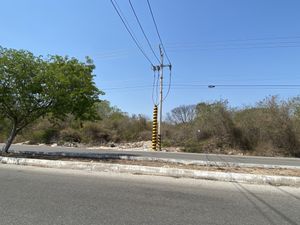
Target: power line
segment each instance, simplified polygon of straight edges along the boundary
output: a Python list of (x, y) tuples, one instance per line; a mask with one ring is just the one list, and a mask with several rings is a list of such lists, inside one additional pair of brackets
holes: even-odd
[[(158, 28), (152, 9), (151, 5), (149, 0), (147, 0), (148, 6), (153, 22), (155, 26), (156, 32), (160, 41), (159, 50), (160, 48), (160, 58), (161, 56), (160, 64), (158, 67), (158, 68), (160, 75), (160, 97), (159, 106), (160, 104), (159, 111), (159, 117), (158, 130), (156, 140), (154, 139), (151, 140), (154, 142), (157, 142), (158, 149), (161, 150), (161, 139), (162, 135), (161, 131), (162, 123), (162, 107), (163, 103), (167, 96), (164, 99), (163, 94), (163, 71), (164, 67), (169, 67), (170, 72), (171, 74), (171, 70), (172, 66), (171, 63), (170, 58), (169, 58), (165, 48), (160, 34)], [(169, 65), (164, 65), (164, 61), (163, 59), (165, 54), (166, 57)], [(169, 86), (167, 95), (169, 94), (171, 83), (169, 83)], [(170, 73), (170, 77), (171, 79), (171, 75)], [(153, 148), (156, 149), (156, 148), (157, 147)]]
[(122, 12), (120, 8), (115, 0), (111, 0), (111, 4), (112, 4), (114, 8), (124, 25), (126, 29), (130, 35), (136, 45), (141, 52), (147, 60), (152, 66), (153, 68), (154, 66), (152, 62), (143, 49), (138, 42), (134, 35), (129, 26), (129, 24), (127, 25), (125, 21), (126, 20), (125, 16), (124, 19), (121, 14), (121, 12)]
[[(217, 87), (225, 88), (223, 87), (232, 88), (260, 88), (283, 89), (287, 89), (300, 88), (300, 84), (251, 84), (173, 84), (174, 89), (184, 89), (189, 88), (187, 89), (196, 88), (219, 88)], [(123, 86), (108, 88), (104, 88), (103, 91), (114, 90), (137, 89), (150, 88), (152, 88), (156, 85), (155, 78), (154, 79), (153, 85), (147, 85), (127, 86)]]
[[(158, 84), (156, 76), (156, 70), (154, 70), (153, 82), (152, 91), (152, 101), (154, 105), (158, 105), (158, 91), (157, 93), (158, 88), (158, 86), (157, 88)], [(155, 93), (155, 98), (154, 96)], [(157, 77), (159, 77), (158, 75)]]
[(163, 100), (164, 102), (165, 100), (168, 96), (170, 92), (172, 80), (172, 71), (170, 68), (169, 75), (169, 83), (167, 92)]
[(300, 36), (296, 36), (292, 37), (286, 37), (264, 38), (241, 39), (239, 39), (212, 41), (204, 41), (197, 43), (175, 43), (167, 45), (167, 49), (170, 51), (187, 50), (220, 50), (237, 49), (241, 49), (264, 48), (286, 48), (299, 47), (300, 41)]
[[(213, 86), (218, 87), (300, 87), (300, 84), (213, 84)], [(194, 85), (190, 84), (187, 86), (196, 86), (198, 85)]]
[(167, 48), (170, 50), (182, 49), (189, 48), (204, 48), (223, 47), (251, 47), (270, 46), (275, 46), (282, 45), (282, 44), (290, 46), (299, 45), (300, 43), (300, 41), (287, 42), (285, 41), (281, 41), (279, 42), (266, 42), (240, 43), (225, 43), (207, 44), (200, 44), (202, 43), (196, 44), (188, 44), (190, 43), (179, 45), (169, 45)]
[(174, 87), (179, 88), (196, 88), (200, 87), (213, 88), (217, 88), (219, 87), (224, 88), (222, 87), (231, 88), (299, 88), (300, 86), (300, 84), (173, 84)]
[(171, 52), (175, 52), (179, 50), (198, 50), (202, 51), (217, 50), (235, 50), (252, 49), (268, 49), (285, 48), (299, 48), (300, 46), (300, 45), (277, 45), (272, 46), (261, 46), (237, 47), (233, 47), (215, 48), (190, 48), (174, 49), (175, 50), (170, 49)]
[[(159, 104), (158, 95), (159, 97), (159, 80), (160, 78), (159, 71), (155, 70), (153, 70), (154, 72), (153, 82), (152, 91), (152, 98), (153, 104), (158, 106)], [(156, 75), (157, 73), (157, 77)]]
[(153, 48), (143, 28), (135, 10), (131, 1), (132, 0), (129, 0), (129, 3), (136, 19), (143, 34), (153, 54), (159, 63), (159, 61), (160, 61)]
[[(235, 40), (238, 42), (234, 44), (234, 40), (214, 41), (205, 41), (197, 43), (173, 43), (165, 46), (169, 51), (194, 50), (224, 50), (237, 49), (258, 48), (283, 48), (292, 47), (299, 48), (300, 40), (290, 41), (283, 41), (261, 42), (252, 42), (244, 43), (241, 41), (260, 40), (273, 40), (270, 38), (260, 38), (255, 39)], [(104, 59), (119, 58), (124, 57), (130, 54), (130, 49), (117, 49), (117, 50), (93, 52), (76, 52), (79, 54), (86, 55), (90, 54), (93, 58)], [(274, 38), (274, 40), (281, 40), (284, 38)], [(298, 37), (296, 37), (289, 37), (294, 39)], [(289, 39), (287, 36), (285, 39)], [(286, 45), (280, 45), (284, 43)]]
[(117, 87), (105, 88), (101, 89), (104, 91), (111, 90), (115, 90), (130, 89), (145, 88), (153, 87), (150, 85), (140, 85), (138, 86), (123, 86)]
[(147, 0), (149, 10), (154, 24), (156, 29), (156, 32), (159, 38), (160, 42), (161, 45), (164, 51), (166, 57), (169, 63), (170, 65), (171, 63), (171, 62), (168, 56), (164, 46), (163, 43), (161, 36), (159, 32), (157, 24), (155, 19), (154, 14), (152, 10), (152, 8), (149, 0)]
[[(247, 42), (251, 42), (254, 41), (262, 43), (264, 43), (264, 41), (270, 41), (283, 40), (287, 40), (297, 42), (300, 40), (300, 36), (292, 36), (290, 37), (276, 37), (262, 38), (258, 38), (240, 39), (223, 40), (207, 41), (201, 41), (202, 43), (206, 45), (209, 44), (217, 44), (228, 43), (228, 44), (232, 43), (236, 43), (247, 44)], [(166, 46), (168, 47), (172, 46), (179, 46), (183, 44), (185, 45), (185, 43), (168, 43), (170, 44)], [(196, 43), (187, 43), (190, 45), (194, 45)], [(294, 39), (296, 40), (291, 40)]]
[(284, 36), (280, 37), (270, 37), (254, 38), (238, 39), (225, 40), (221, 41), (209, 41), (210, 43), (225, 42), (240, 42), (255, 41), (278, 40), (283, 40), (296, 39), (300, 39), (300, 36)]

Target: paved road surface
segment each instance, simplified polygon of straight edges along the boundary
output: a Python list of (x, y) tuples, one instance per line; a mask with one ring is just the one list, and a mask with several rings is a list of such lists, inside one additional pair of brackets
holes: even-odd
[[(193, 160), (216, 161), (234, 162), (245, 163), (258, 164), (277, 165), (300, 166), (300, 158), (294, 159), (296, 158), (283, 158), (261, 157), (237, 156), (216, 155), (210, 154), (203, 154), (181, 153), (154, 152), (136, 151), (127, 151), (105, 150), (77, 148), (58, 147), (42, 146), (17, 145), (12, 145), (11, 150), (26, 151), (34, 151), (57, 152), (86, 152), (104, 154), (126, 154), (140, 156), (144, 156), (164, 158), (181, 159)], [(2, 146), (0, 143), (0, 149)]]
[(187, 179), (103, 173), (97, 174), (81, 171), (62, 170), (6, 165), (0, 165), (0, 225), (30, 225), (34, 224), (43, 225), (123, 225), (144, 225), (148, 224), (165, 225), (197, 225), (201, 224), (210, 225), (214, 224), (219, 225), (293, 225), (300, 224), (300, 189), (285, 187), (259, 186)]

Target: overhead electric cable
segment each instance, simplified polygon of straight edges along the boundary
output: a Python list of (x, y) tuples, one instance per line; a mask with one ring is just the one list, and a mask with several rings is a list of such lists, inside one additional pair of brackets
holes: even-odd
[[(225, 87), (229, 87), (233, 88), (237, 87), (248, 88), (246, 87), (255, 88), (299, 88), (300, 86), (300, 84), (173, 84), (174, 88), (210, 88)], [(147, 85), (127, 86), (122, 86), (107, 88), (102, 89), (104, 90), (114, 90), (127, 89), (146, 88), (153, 88), (153, 86), (156, 86), (158, 80), (160, 80), (156, 78), (159, 77), (155, 75), (156, 80), (157, 81), (152, 83), (155, 85)]]
[[(157, 105), (158, 100), (156, 99), (158, 99), (157, 94), (157, 87), (156, 74), (156, 70), (152, 71), (154, 72), (153, 80), (152, 93), (152, 101), (154, 105)], [(154, 96), (154, 92), (155, 94), (155, 99)]]
[(234, 39), (215, 41), (207, 41), (207, 43), (211, 43), (226, 42), (241, 42), (256, 41), (260, 41), (277, 40), (283, 40), (296, 39), (300, 39), (300, 36), (284, 36), (280, 37), (269, 37), (255, 38), (239, 39)]
[(285, 42), (260, 42), (236, 43), (221, 43), (213, 44), (197, 43), (199, 44), (188, 43), (179, 45), (179, 44), (174, 45), (170, 45), (168, 46), (168, 50), (172, 49), (172, 50), (176, 49), (189, 48), (202, 48), (225, 47), (243, 47), (270, 46), (283, 46), (281, 45), (287, 46), (285, 45), (290, 46), (299, 45), (300, 43), (300, 41), (295, 42), (287, 42), (283, 41)]
[(156, 80), (156, 87), (155, 85), (156, 89), (155, 91), (156, 95), (156, 102), (157, 104), (155, 105), (159, 105), (159, 92), (160, 78), (159, 71), (157, 71), (158, 74)]
[(172, 80), (172, 71), (170, 68), (169, 75), (169, 83), (167, 92), (163, 100), (164, 102), (165, 100), (168, 96), (170, 92)]
[(153, 48), (143, 28), (135, 10), (131, 1), (132, 0), (129, 0), (129, 5), (130, 3), (131, 8), (136, 19), (143, 34), (153, 54), (159, 63), (159, 61), (160, 61)]
[(153, 87), (150, 85), (140, 85), (138, 86), (125, 86), (115, 87), (109, 88), (105, 88), (101, 89), (104, 91), (111, 90), (117, 90), (128, 89), (132, 89), (145, 88)]
[(268, 49), (285, 48), (299, 48), (300, 46), (300, 45), (270, 45), (265, 46), (261, 45), (263, 46), (254, 46), (236, 47), (220, 47), (214, 48), (216, 47), (208, 48), (210, 47), (202, 48), (193, 47), (179, 48), (169, 49), (170, 52), (183, 51), (199, 51), (220, 50), (238, 50), (255, 49)]
[(182, 87), (203, 87), (207, 86), (222, 87), (300, 87), (300, 84), (212, 84), (208, 85), (202, 84), (173, 84), (173, 86)]
[[(295, 36), (297, 37), (275, 38), (263, 38), (243, 39), (239, 39), (223, 40), (205, 41), (206, 40), (201, 41), (201, 44), (205, 45), (218, 44), (251, 44), (251, 42), (254, 43), (258, 44), (275, 43), (294, 43), (294, 42), (298, 43), (300, 40), (300, 36)], [(169, 48), (169, 47), (173, 47), (185, 45), (194, 46), (199, 44), (195, 43), (181, 43), (177, 42), (179, 43), (170, 43), (166, 46)]]
[(124, 25), (126, 29), (130, 35), (136, 45), (141, 52), (147, 60), (151, 65), (153, 68), (154, 66), (152, 62), (143, 49), (138, 42), (130, 28), (129, 25), (127, 25), (125, 21), (125, 17), (123, 18), (121, 14), (122, 13), (120, 9), (120, 8), (115, 0), (111, 0), (111, 4), (112, 4), (114, 8)]
[(153, 22), (155, 26), (156, 32), (159, 38), (161, 46), (162, 46), (164, 52), (167, 59), (169, 63), (170, 65), (171, 63), (171, 62), (165, 49), (161, 36), (159, 32), (157, 24), (155, 19), (154, 14), (152, 10), (152, 8), (149, 0), (147, 0), (148, 6)]

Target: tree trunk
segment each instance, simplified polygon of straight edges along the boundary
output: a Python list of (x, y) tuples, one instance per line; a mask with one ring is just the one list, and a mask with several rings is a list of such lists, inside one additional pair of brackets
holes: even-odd
[(8, 151), (13, 141), (16, 136), (17, 132), (16, 124), (14, 123), (12, 124), (12, 128), (10, 134), (10, 135), (7, 140), (6, 144), (3, 146), (2, 151), (4, 153), (8, 153)]

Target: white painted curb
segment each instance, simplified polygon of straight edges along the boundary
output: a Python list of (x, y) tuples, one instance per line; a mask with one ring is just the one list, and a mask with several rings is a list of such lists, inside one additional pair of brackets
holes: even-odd
[(20, 158), (4, 157), (0, 157), (0, 162), (4, 164), (11, 164), (28, 166), (32, 166), (52, 168), (70, 169), (79, 170), (88, 170), (98, 172), (109, 172), (126, 173), (137, 174), (150, 175), (167, 176), (181, 178), (186, 178), (203, 179), (221, 181), (235, 182), (244, 183), (267, 184), (274, 185), (295, 186), (300, 187), (300, 177), (278, 176), (256, 175), (252, 174), (232, 173), (219, 172), (205, 171), (185, 169), (169, 168), (161, 167), (155, 167), (132, 165), (127, 165), (104, 163), (76, 162), (69, 161), (49, 160), (34, 159)]
[(241, 163), (213, 161), (193, 160), (172, 159), (168, 158), (146, 157), (140, 156), (122, 155), (122, 153), (118, 154), (118, 153), (90, 153), (86, 153), (64, 152), (45, 152), (39, 151), (41, 152), (33, 151), (11, 151), (17, 153), (23, 153), (35, 156), (36, 155), (58, 156), (79, 157), (87, 158), (104, 159), (121, 159), (126, 160), (149, 161), (161, 162), (172, 163), (178, 163), (186, 165), (210, 166), (223, 167), (231, 167), (252, 168), (275, 169), (299, 169), (300, 171), (300, 166), (278, 165), (263, 164), (247, 163)]

